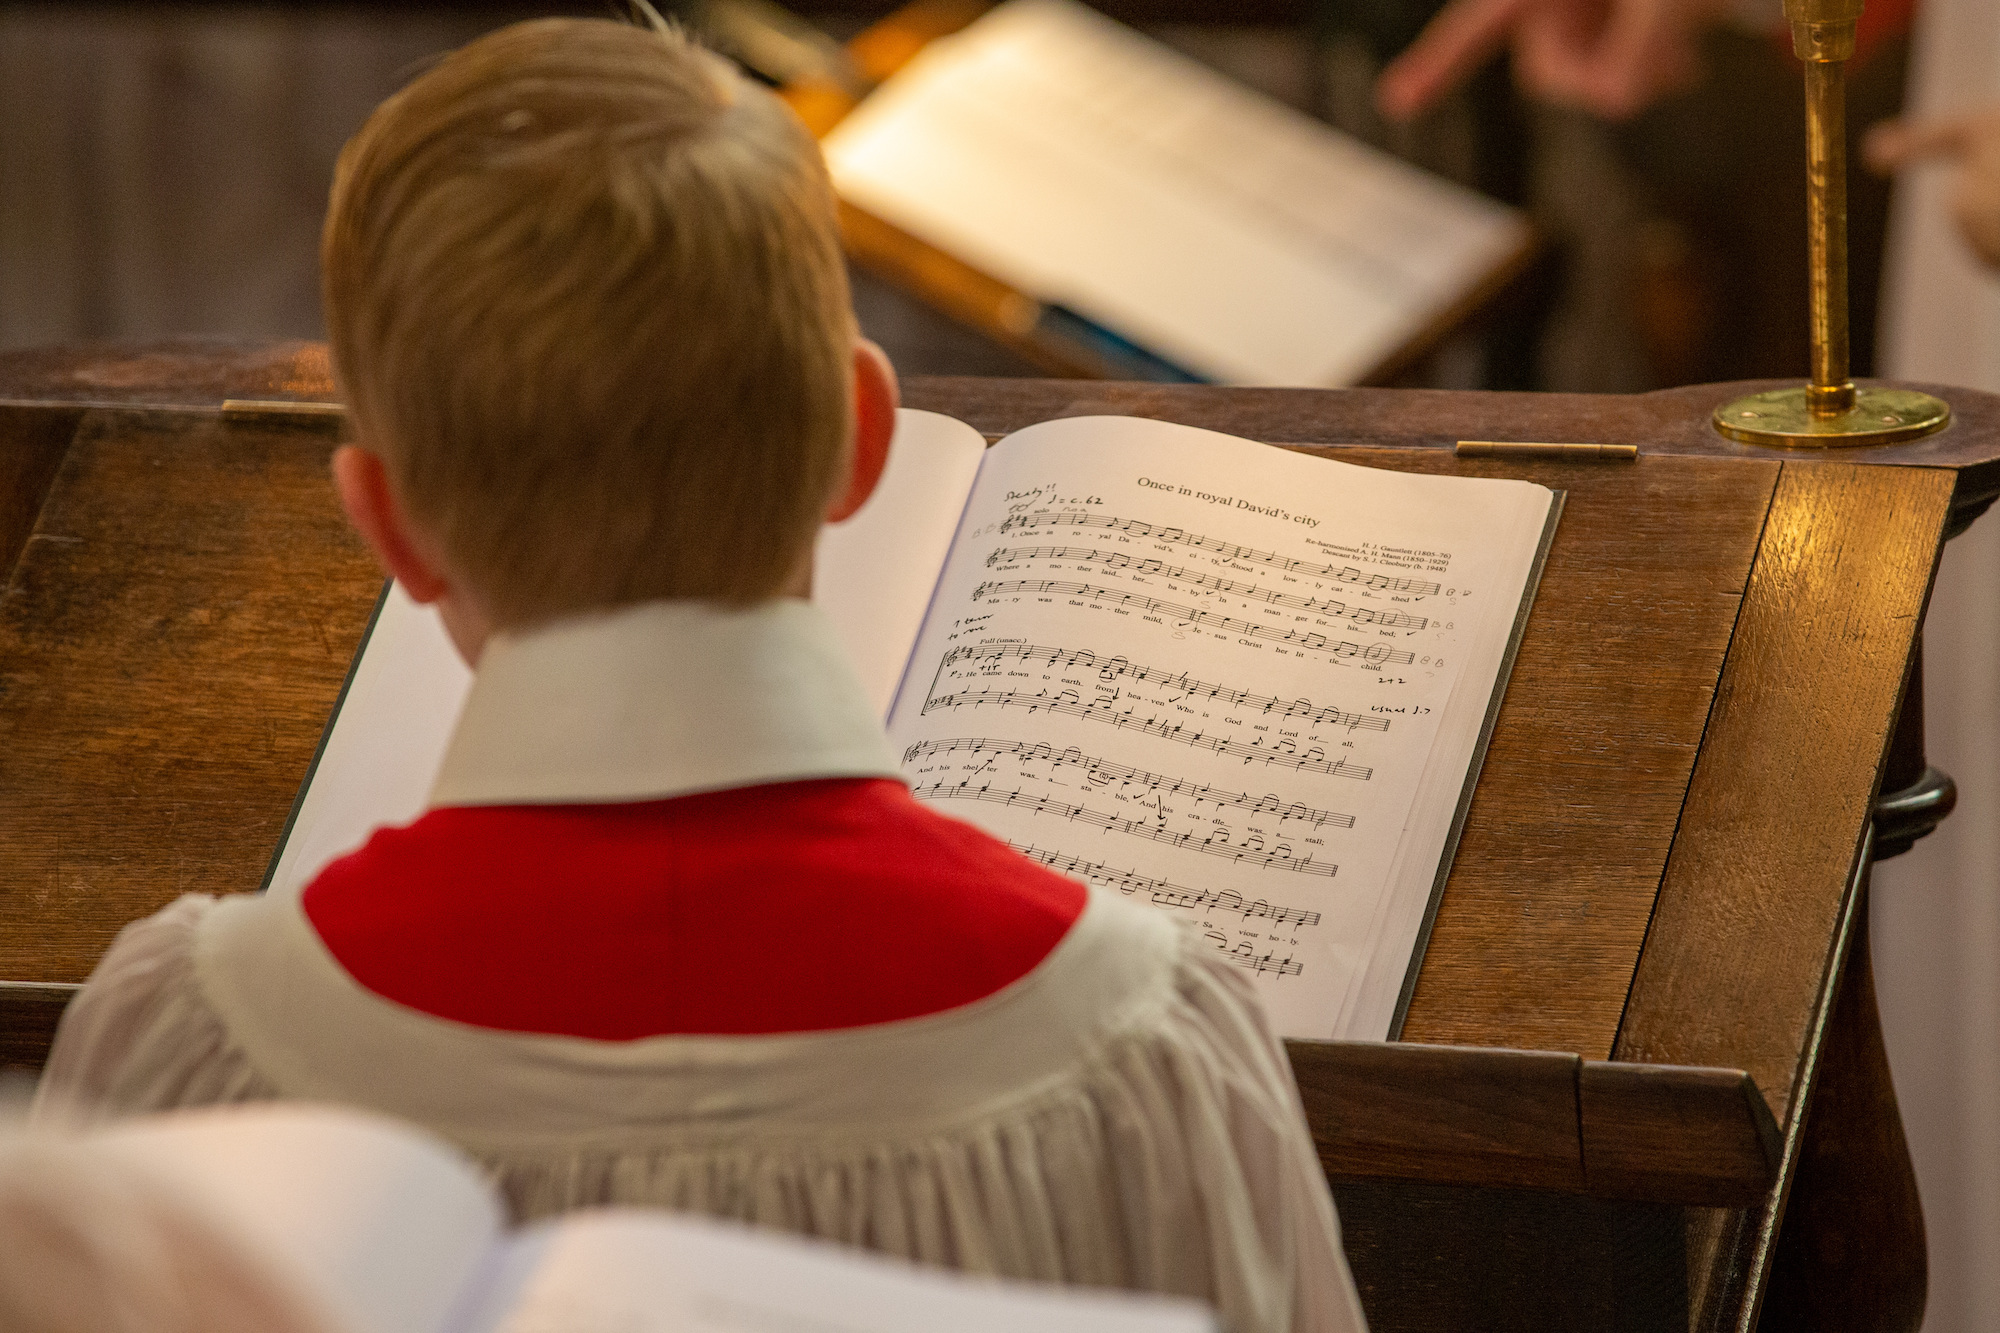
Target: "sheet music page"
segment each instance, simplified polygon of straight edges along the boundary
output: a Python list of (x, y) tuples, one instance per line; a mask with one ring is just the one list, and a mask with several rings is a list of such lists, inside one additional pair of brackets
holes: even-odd
[(1070, 0), (1010, 0), (956, 35), (932, 43), (834, 130), (823, 144), (837, 190), (846, 200), (1041, 301), (1060, 304), (1207, 379), (1242, 384), (1324, 386), (1354, 383), (1458, 302), (1527, 242), (1527, 224), (1516, 211), (1403, 162), (1272, 100)]
[(1141, 1294), (1005, 1281), (925, 1268), (858, 1250), (701, 1218), (635, 1210), (591, 1210), (537, 1225), (509, 1243), (505, 1268), (484, 1307), (453, 1327), (452, 1333), (940, 1333), (1215, 1333), (1213, 1314), (1195, 1302)]
[[(417, 605), (395, 586), (378, 614), (268, 885), (270, 893), (298, 893), (329, 862), (363, 844), (375, 828), (409, 823), (421, 814), (473, 676), (456, 653), (434, 611)], [(814, 594), (854, 659), (862, 683), (885, 716), (984, 451), (984, 439), (967, 425), (936, 413), (900, 410), (888, 463), (876, 492), (854, 517), (824, 531), (818, 553)]]
[(880, 715), (885, 717), (899, 683), (986, 448), (984, 437), (960, 421), (935, 413), (905, 409), (899, 411), (891, 458), (876, 491), (855, 515), (823, 530), (818, 544), (813, 596), (832, 621)]
[[(1531, 483), (1417, 476), (1338, 464), (1187, 427), (1127, 418), (1077, 418), (1028, 427), (990, 450), (889, 723), (916, 795), (1003, 838), (1032, 858), (1188, 920), (1254, 981), (1282, 1036), (1383, 1037), (1554, 496)], [(1448, 714), (1456, 759), (1432, 757)], [(1367, 967), (1382, 949), (1401, 950), (1401, 966)], [(1390, 919), (1404, 922), (1403, 939), (1385, 940)]]
[(471, 673), (453, 648), (434, 610), (413, 603), (399, 585), (392, 585), (378, 612), (309, 782), (266, 891), (283, 894), (300, 892), (329, 862), (360, 846), (376, 827), (406, 824), (420, 815), (471, 682)]

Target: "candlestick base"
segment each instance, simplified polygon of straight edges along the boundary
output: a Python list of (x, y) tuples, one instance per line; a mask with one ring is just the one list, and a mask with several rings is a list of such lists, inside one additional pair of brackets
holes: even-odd
[(1820, 416), (1811, 412), (1807, 385), (1748, 396), (1720, 406), (1714, 411), (1713, 424), (1721, 434), (1742, 442), (1775, 448), (1846, 448), (1879, 445), (1919, 438), (1942, 429), (1951, 419), (1950, 405), (1930, 395), (1912, 390), (1867, 387), (1856, 389), (1853, 407), (1834, 415)]

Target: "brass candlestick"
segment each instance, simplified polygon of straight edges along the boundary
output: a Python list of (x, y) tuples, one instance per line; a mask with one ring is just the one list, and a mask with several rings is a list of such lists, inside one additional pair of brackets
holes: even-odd
[(1784, 0), (1796, 53), (1805, 67), (1811, 329), (1811, 381), (1803, 387), (1772, 391), (1739, 399), (1715, 409), (1714, 426), (1724, 435), (1749, 443), (1781, 447), (1846, 447), (1888, 443), (1928, 435), (1949, 423), (1950, 406), (1930, 395), (1904, 389), (1856, 388), (1848, 377), (1849, 359), (1845, 121), (1845, 63), (1852, 55), (1863, 0)]

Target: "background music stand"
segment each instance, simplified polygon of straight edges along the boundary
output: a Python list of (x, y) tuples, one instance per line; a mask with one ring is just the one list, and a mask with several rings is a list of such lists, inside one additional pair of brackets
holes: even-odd
[[(850, 259), (873, 275), (1052, 375), (1092, 379), (1125, 379), (1141, 373), (1130, 359), (1107, 357), (1104, 347), (1037, 316), (1045, 309), (1037, 294), (1019, 291), (976, 266), (843, 198), (837, 202), (844, 248)], [(886, 82), (916, 58), (928, 44), (961, 31), (994, 7), (993, 0), (913, 0), (872, 24), (846, 44), (847, 82), (827, 75), (797, 77), (783, 87), (781, 95), (817, 137), (823, 138), (860, 104), (865, 90)], [(1541, 240), (1531, 234), (1397, 346), (1390, 347), (1353, 382), (1368, 385), (1393, 384), (1460, 331), (1475, 324), (1527, 274), (1540, 252)]]

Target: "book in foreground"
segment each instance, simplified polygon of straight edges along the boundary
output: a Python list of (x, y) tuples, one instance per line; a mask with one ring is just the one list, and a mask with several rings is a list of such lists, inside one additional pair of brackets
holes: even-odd
[[(447, 1145), (407, 1125), (351, 1110), (261, 1103), (132, 1120), (66, 1145), (101, 1169), (137, 1173), (173, 1204), (159, 1224), (183, 1220), (222, 1240), (296, 1316), (287, 1327), (326, 1333), (926, 1333), (946, 1329), (985, 1333), (1030, 1329), (1059, 1333), (1214, 1333), (1213, 1315), (1197, 1302), (1148, 1295), (971, 1277), (816, 1241), (683, 1214), (632, 1208), (585, 1210), (506, 1232), (501, 1201), (476, 1168)], [(32, 1283), (37, 1275), (9, 1272), (6, 1283)], [(109, 1280), (144, 1269), (127, 1262)], [(175, 1290), (200, 1290), (200, 1273)], [(132, 1218), (101, 1220), (131, 1229)]]
[[(1399, 1028), (1561, 503), (1559, 493), (1527, 482), (1413, 474), (1359, 467), (1166, 422), (1102, 416), (1043, 422), (987, 447), (969, 426), (935, 414), (904, 411), (877, 496), (822, 540), (814, 587), (875, 698), (917, 798), (984, 828), (1035, 860), (1181, 918), (1251, 977), (1281, 1036), (1385, 1039)], [(273, 866), (270, 888), (291, 892), (378, 826), (420, 813), (468, 679), (433, 618), (391, 591), (376, 616)]]

